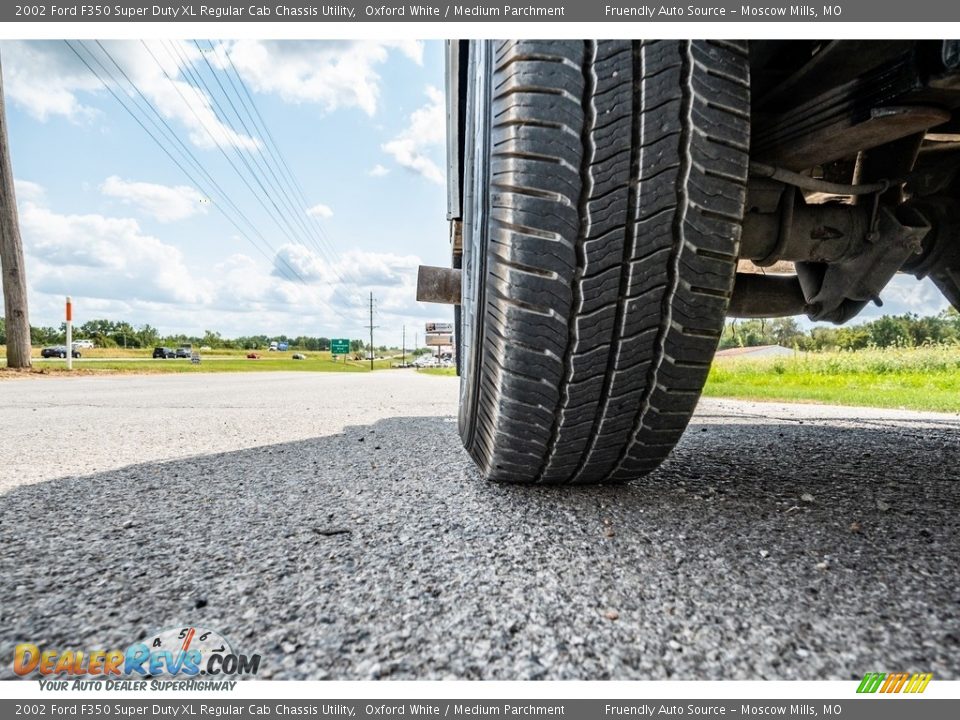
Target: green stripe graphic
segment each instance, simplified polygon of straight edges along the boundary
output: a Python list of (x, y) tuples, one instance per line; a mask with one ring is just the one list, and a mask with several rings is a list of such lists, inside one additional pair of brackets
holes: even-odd
[(886, 673), (867, 673), (864, 677), (857, 689), (856, 693), (876, 693), (886, 676)]

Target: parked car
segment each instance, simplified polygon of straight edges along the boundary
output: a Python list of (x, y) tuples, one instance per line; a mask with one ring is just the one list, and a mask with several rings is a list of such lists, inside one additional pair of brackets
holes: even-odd
[(152, 357), (155, 359), (161, 359), (176, 358), (176, 353), (172, 348), (166, 347), (155, 347), (153, 353)]
[[(49, 358), (53, 357), (65, 359), (67, 356), (67, 349), (65, 345), (56, 346), (46, 347), (41, 350), (41, 357), (45, 358)], [(71, 355), (75, 358), (81, 358), (81, 353), (74, 347)]]
[(257, 353), (253, 352), (249, 352), (246, 356), (247, 359), (259, 359), (260, 356)]
[(292, 355), (292, 359), (297, 360), (304, 360), (306, 359), (306, 355), (302, 353), (295, 353)]
[(189, 359), (191, 357), (192, 353), (191, 349), (182, 347), (176, 349), (175, 354), (175, 358), (185, 358)]

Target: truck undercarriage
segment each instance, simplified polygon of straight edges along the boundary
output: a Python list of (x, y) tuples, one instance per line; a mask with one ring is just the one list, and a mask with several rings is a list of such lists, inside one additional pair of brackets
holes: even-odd
[(451, 42), (448, 47), (448, 214), (451, 221), (452, 269), (421, 268), (418, 299), (456, 304), (458, 366), (461, 376), (461, 437), (487, 478), (519, 482), (601, 482), (633, 479), (657, 467), (680, 437), (699, 396), (725, 318), (805, 315), (812, 320), (845, 323), (857, 316), (899, 272), (930, 278), (956, 308), (960, 304), (960, 41), (763, 41), (744, 43), (717, 41), (559, 41)]

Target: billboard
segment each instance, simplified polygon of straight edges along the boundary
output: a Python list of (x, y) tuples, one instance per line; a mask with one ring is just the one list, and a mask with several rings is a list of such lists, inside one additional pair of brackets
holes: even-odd
[(426, 337), (426, 346), (453, 346), (452, 334), (436, 334), (428, 334)]
[(453, 324), (448, 322), (429, 322), (425, 324), (426, 334), (439, 333), (451, 334), (453, 331)]

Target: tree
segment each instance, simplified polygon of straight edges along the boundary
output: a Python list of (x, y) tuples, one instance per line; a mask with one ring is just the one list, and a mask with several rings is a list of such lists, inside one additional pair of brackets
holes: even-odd
[(112, 338), (117, 345), (126, 348), (135, 348), (140, 347), (140, 345), (137, 333), (131, 324), (125, 321), (117, 322)]
[(31, 327), (31, 342), (36, 345), (51, 345), (60, 344), (65, 341), (65, 336), (57, 328), (51, 327)]
[(799, 344), (805, 334), (796, 319), (791, 317), (774, 319), (770, 328), (771, 334), (776, 344), (785, 347), (793, 347)]
[[(884, 316), (861, 327), (867, 331), (871, 342), (878, 347), (905, 346), (910, 346), (914, 345), (909, 328), (909, 317), (900, 317)], [(857, 349), (856, 346), (850, 349)]]
[(78, 335), (83, 338), (93, 340), (98, 347), (114, 347), (116, 344), (112, 337), (116, 330), (116, 323), (106, 319), (94, 319), (86, 322), (81, 325), (78, 330)]
[(865, 325), (836, 328), (836, 344), (839, 349), (844, 350), (856, 350), (865, 348), (871, 344), (872, 340), (872, 336), (869, 328)]
[(200, 342), (201, 346), (208, 346), (212, 348), (219, 348), (223, 347), (224, 343), (220, 333), (206, 329), (204, 335)]
[(31, 338), (23, 250), (16, 203), (12, 165), (9, 152), (7, 126), (3, 91), (2, 68), (0, 68), (0, 267), (5, 314), (4, 333), (8, 366), (14, 368), (31, 368)]
[(148, 324), (145, 324), (137, 331), (136, 336), (140, 347), (150, 347), (158, 344), (159, 340), (159, 332), (154, 328)]

